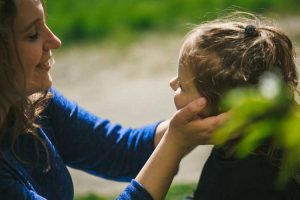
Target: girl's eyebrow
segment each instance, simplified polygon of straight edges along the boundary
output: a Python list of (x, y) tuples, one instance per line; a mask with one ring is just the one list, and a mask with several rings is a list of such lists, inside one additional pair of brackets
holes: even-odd
[(22, 31), (24, 33), (31, 29), (33, 26), (41, 20), (41, 18), (38, 18), (24, 28)]

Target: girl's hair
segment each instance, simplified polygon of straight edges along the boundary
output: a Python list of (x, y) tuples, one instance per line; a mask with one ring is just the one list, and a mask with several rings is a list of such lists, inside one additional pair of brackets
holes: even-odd
[[(19, 158), (15, 151), (15, 146), (19, 136), (24, 135), (32, 136), (34, 139), (36, 147), (42, 145), (44, 148), (48, 160), (48, 152), (45, 144), (38, 134), (38, 130), (39, 126), (36, 122), (39, 115), (42, 111), (47, 101), (51, 96), (47, 91), (38, 93), (29, 97), (25, 93), (25, 77), (23, 83), (17, 81), (16, 72), (22, 71), (24, 76), (24, 67), (21, 62), (18, 50), (16, 49), (15, 35), (13, 27), (14, 21), (17, 14), (16, 1), (18, 0), (0, 0), (0, 146), (4, 139), (4, 138), (8, 138), (12, 149), (18, 159)], [(12, 49), (11, 45), (14, 45), (17, 57), (13, 58), (11, 57), (10, 53)], [(17, 59), (22, 67), (12, 66), (12, 59), (16, 59)], [(37, 156), (41, 152), (37, 149)], [(42, 1), (44, 8), (46, 2)], [(49, 167), (47, 163), (47, 168)]]
[(289, 38), (281, 31), (269, 22), (254, 15), (249, 13), (235, 12), (228, 17), (201, 24), (194, 29), (187, 35), (180, 54), (179, 65), (183, 67), (188, 67), (194, 76), (194, 82), (200, 94), (207, 98), (210, 114), (213, 115), (219, 113), (218, 106), (220, 99), (225, 92), (230, 89), (247, 85), (257, 85), (260, 77), (265, 71), (281, 71), (285, 83), (295, 89), (297, 85), (298, 80), (295, 63), (295, 52), (292, 44)]
[[(228, 17), (201, 24), (195, 28), (187, 35), (180, 52), (179, 63), (180, 67), (187, 67), (192, 73), (194, 77), (194, 83), (199, 93), (207, 98), (209, 115), (214, 115), (220, 113), (219, 106), (221, 97), (229, 90), (237, 87), (246, 86), (257, 86), (261, 75), (267, 71), (280, 71), (284, 82), (295, 91), (297, 86), (298, 80), (295, 62), (295, 51), (289, 38), (281, 31), (269, 22), (254, 15), (247, 13), (235, 12)], [(267, 156), (270, 161), (275, 165), (279, 165), (280, 161), (280, 151), (274, 145), (270, 144), (267, 148), (262, 147), (255, 152), (257, 154)], [(232, 141), (224, 146), (225, 154), (231, 155), (234, 146), (237, 141)]]

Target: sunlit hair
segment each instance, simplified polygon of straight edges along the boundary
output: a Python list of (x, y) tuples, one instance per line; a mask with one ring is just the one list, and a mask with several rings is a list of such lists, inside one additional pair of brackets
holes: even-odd
[[(26, 95), (25, 88), (25, 82), (24, 67), (20, 59), (20, 52), (16, 49), (17, 58), (12, 58), (9, 52), (13, 51), (11, 45), (16, 46), (15, 36), (13, 25), (17, 12), (15, 3), (19, 0), (0, 0), (0, 146), (4, 138), (8, 138), (13, 152), (14, 152), (16, 142), (21, 135), (33, 136), (36, 146), (43, 146), (48, 158), (48, 152), (44, 143), (41, 139), (37, 131), (38, 131), (39, 126), (36, 122), (37, 118), (44, 108), (48, 99), (50, 98), (51, 94), (46, 91), (29, 96)], [(17, 81), (16, 72), (22, 72), (24, 81)], [(17, 59), (20, 64), (21, 68), (12, 65), (12, 59)], [(44, 8), (46, 3), (42, 1)]]
[[(195, 28), (187, 35), (181, 50), (179, 61), (179, 66), (189, 68), (195, 78), (194, 82), (199, 92), (207, 98), (211, 115), (219, 113), (218, 105), (225, 92), (229, 89), (246, 85), (257, 85), (259, 81), (259, 77), (266, 71), (280, 69), (284, 80), (290, 86), (295, 89), (297, 85), (298, 80), (295, 63), (295, 51), (290, 40), (286, 35), (270, 22), (266, 20), (249, 13), (235, 12), (227, 17), (201, 24)], [(252, 27), (252, 33), (245, 29), (248, 26)]]
[[(295, 62), (295, 52), (291, 40), (286, 35), (270, 22), (266, 20), (249, 13), (235, 12), (227, 17), (201, 24), (193, 29), (186, 37), (180, 52), (179, 63), (180, 67), (187, 68), (194, 75), (194, 83), (199, 93), (207, 98), (208, 104), (207, 115), (214, 115), (220, 113), (219, 104), (221, 99), (228, 90), (238, 87), (245, 86), (257, 86), (261, 75), (267, 71), (280, 71), (282, 77), (285, 83), (295, 92), (298, 82), (298, 77)], [(270, 144), (259, 149), (254, 153), (265, 156), (278, 166), (281, 160), (280, 151), (274, 144)], [(237, 141), (231, 141), (223, 147), (227, 155), (230, 156)]]

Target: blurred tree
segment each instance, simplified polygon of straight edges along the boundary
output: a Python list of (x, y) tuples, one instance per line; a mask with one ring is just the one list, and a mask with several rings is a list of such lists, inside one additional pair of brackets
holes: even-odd
[(224, 13), (226, 9), (233, 8), (262, 13), (266, 13), (299, 14), (300, 4), (299, 0), (278, 0), (274, 1), (266, 0), (246, 0), (242, 1), (236, 0), (179, 0), (113, 0), (89, 0), (81, 1), (62, 0), (58, 1), (47, 1), (49, 25), (65, 43), (74, 40), (88, 40), (103, 39), (111, 36), (118, 32), (118, 35), (131, 33), (134, 37), (144, 31), (149, 31), (157, 30), (170, 32), (176, 30), (182, 30), (187, 23), (196, 23), (217, 17), (220, 13)]

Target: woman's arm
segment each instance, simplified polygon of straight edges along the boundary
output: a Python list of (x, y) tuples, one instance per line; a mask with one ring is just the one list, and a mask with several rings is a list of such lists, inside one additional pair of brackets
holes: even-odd
[(154, 141), (156, 129), (159, 123), (156, 123), (135, 129), (125, 128), (117, 124), (111, 124), (108, 120), (100, 118), (88, 112), (81, 108), (75, 103), (67, 99), (56, 90), (52, 89), (53, 97), (49, 103), (43, 115), (41, 122), (44, 131), (55, 146), (63, 160), (67, 165), (101, 177), (121, 181), (129, 181), (136, 176), (152, 153), (154, 149)]
[(155, 147), (157, 146), (162, 138), (168, 127), (170, 122), (170, 120), (167, 120), (162, 122), (157, 126), (155, 135), (154, 142)]
[[(176, 113), (171, 120), (169, 127), (154, 152), (149, 159), (136, 178), (136, 181), (142, 185), (146, 191), (144, 192), (151, 195), (154, 200), (160, 200), (164, 198), (177, 171), (181, 159), (194, 148), (198, 145), (205, 144), (209, 144), (213, 130), (227, 118), (227, 114), (221, 114), (221, 115), (204, 119), (196, 119), (197, 115), (205, 106), (205, 100), (201, 98), (191, 103)], [(127, 198), (119, 198), (122, 199), (136, 199), (127, 194)]]

